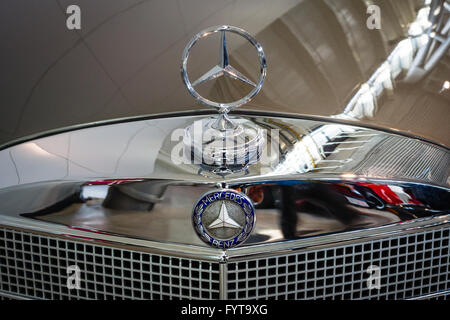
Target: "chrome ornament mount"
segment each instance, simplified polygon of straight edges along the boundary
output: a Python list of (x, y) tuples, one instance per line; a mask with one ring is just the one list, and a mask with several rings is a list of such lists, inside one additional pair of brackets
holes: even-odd
[(225, 249), (234, 247), (244, 242), (250, 235), (255, 225), (256, 220), (254, 207), (251, 200), (244, 194), (232, 189), (222, 189), (207, 192), (201, 196), (194, 207), (192, 219), (194, 228), (201, 239), (208, 244), (217, 248)]
[[(219, 112), (218, 116), (213, 118), (200, 120), (185, 129), (184, 139), (185, 151), (185, 156), (193, 160), (195, 164), (200, 164), (205, 168), (212, 171), (218, 168), (225, 170), (239, 170), (252, 163), (259, 161), (265, 141), (262, 129), (249, 120), (228, 117), (228, 112), (248, 102), (261, 90), (266, 74), (266, 60), (263, 49), (256, 39), (244, 30), (236, 27), (223, 25), (206, 29), (195, 35), (189, 42), (183, 51), (181, 65), (181, 75), (189, 93), (198, 101), (204, 105), (214, 108)], [(259, 57), (260, 67), (259, 80), (256, 84), (230, 64), (226, 36), (227, 31), (245, 37), (255, 48)], [(191, 49), (199, 40), (220, 32), (221, 34), (220, 41), (219, 62), (197, 80), (191, 83), (187, 71), (187, 65)], [(240, 81), (253, 88), (247, 95), (233, 102), (225, 103), (212, 101), (200, 95), (194, 88), (199, 84), (216, 79), (223, 76)]]

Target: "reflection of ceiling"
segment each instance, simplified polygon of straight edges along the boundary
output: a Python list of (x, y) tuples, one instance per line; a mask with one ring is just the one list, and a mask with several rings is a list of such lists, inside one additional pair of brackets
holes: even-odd
[[(216, 174), (193, 163), (183, 156), (184, 146), (183, 140), (184, 128), (193, 120), (205, 119), (208, 115), (202, 116), (168, 117), (91, 127), (32, 140), (0, 151), (0, 189), (46, 181), (95, 181), (95, 186), (99, 180), (112, 179), (155, 179), (214, 184), (218, 182), (254, 181), (259, 179), (268, 180), (298, 177), (303, 179), (338, 178), (358, 175), (364, 178), (381, 178), (391, 180), (407, 178), (422, 183), (431, 183), (447, 187), (450, 157), (444, 149), (421, 141), (370, 129), (311, 120), (275, 117), (271, 122), (264, 117), (254, 117), (256, 123), (266, 124), (268, 148), (263, 149), (259, 163), (250, 165), (244, 170), (222, 174)], [(299, 136), (288, 141), (286, 137), (296, 132)]]
[[(366, 1), (344, 0), (331, 1), (325, 0), (121, 0), (44, 0), (37, 2), (6, 0), (0, 3), (0, 18), (3, 23), (0, 67), (2, 71), (0, 97), (1, 105), (0, 128), (0, 144), (18, 137), (70, 125), (120, 117), (200, 108), (186, 92), (179, 75), (179, 62), (182, 49), (193, 34), (208, 26), (223, 24), (239, 26), (254, 34), (263, 45), (268, 58), (268, 77), (263, 89), (249, 107), (310, 114), (329, 115), (341, 112), (353, 89), (360, 83), (367, 80), (393, 46), (387, 41), (395, 41), (403, 35), (409, 22), (414, 19), (414, 0), (381, 1), (382, 12), (387, 12), (382, 32), (369, 30), (365, 27)], [(447, 113), (442, 117), (442, 103), (437, 99), (428, 99), (433, 106), (424, 114), (414, 110), (414, 117), (433, 119), (434, 127), (414, 128), (419, 134), (447, 143), (448, 136), (436, 129), (441, 123), (443, 128), (449, 121)], [(194, 73), (210, 67), (216, 60), (217, 42), (204, 43), (189, 67)], [(232, 46), (231, 59), (251, 76), (254, 56), (248, 47), (236, 41)], [(66, 30), (66, 7), (70, 4), (81, 6), (81, 31)], [(392, 123), (382, 109), (372, 120), (381, 124), (408, 130), (411, 122), (406, 115)], [(234, 83), (224, 83), (209, 88), (212, 97), (232, 95)], [(407, 114), (410, 106), (402, 104), (402, 113)]]
[[(85, 130), (73, 131), (39, 139), (19, 145), (0, 153), (0, 168), (6, 170), (0, 182), (0, 188), (15, 184), (31, 183), (44, 180), (71, 179), (88, 176), (106, 177), (111, 176), (138, 176), (153, 173), (158, 152), (149, 152), (149, 150), (159, 150), (166, 136), (171, 134), (156, 120), (96, 127)], [(175, 125), (177, 120), (173, 118)]]

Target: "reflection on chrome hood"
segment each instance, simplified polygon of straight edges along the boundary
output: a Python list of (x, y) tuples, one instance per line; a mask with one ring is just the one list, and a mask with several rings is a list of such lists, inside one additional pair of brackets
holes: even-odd
[(32, 229), (47, 230), (49, 221), (54, 232), (71, 235), (73, 230), (80, 230), (94, 239), (117, 237), (141, 239), (155, 243), (165, 242), (208, 248), (197, 237), (190, 223), (192, 206), (201, 194), (207, 191), (225, 187), (244, 192), (255, 205), (258, 225), (243, 247), (263, 243), (276, 244), (283, 240), (308, 238), (312, 236), (391, 225), (413, 219), (428, 219), (435, 216), (444, 216), (449, 213), (450, 154), (447, 149), (427, 142), (405, 136), (372, 129), (302, 118), (253, 116), (247, 118), (275, 135), (268, 135), (266, 151), (260, 161), (236, 171), (210, 171), (198, 164), (174, 162), (174, 152), (182, 143), (182, 138), (173, 133), (198, 119), (207, 118), (208, 114), (192, 116), (159, 118), (93, 127), (41, 138), (11, 147), (0, 152), (0, 173), (2, 177), (0, 195), (1, 211), (0, 224), (27, 226)]

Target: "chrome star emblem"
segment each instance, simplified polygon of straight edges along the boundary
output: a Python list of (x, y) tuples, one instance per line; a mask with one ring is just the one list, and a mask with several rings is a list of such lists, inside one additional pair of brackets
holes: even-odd
[(249, 79), (244, 75), (229, 64), (228, 49), (227, 51), (226, 38), (225, 31), (221, 31), (220, 59), (220, 63), (212, 68), (192, 84), (194, 87), (204, 82), (218, 78), (222, 76), (226, 76), (233, 79), (239, 80), (254, 87), (258, 86), (254, 82)]
[(208, 227), (209, 229), (220, 228), (241, 228), (241, 225), (240, 225), (236, 222), (229, 216), (227, 208), (224, 201), (223, 201), (221, 205), (221, 207), (219, 215), (217, 219), (211, 223)]
[[(222, 26), (213, 27), (203, 30), (192, 38), (183, 51), (181, 63), (181, 76), (190, 94), (196, 99), (203, 104), (217, 109), (222, 114), (227, 113), (231, 110), (248, 102), (259, 92), (263, 85), (266, 74), (266, 60), (262, 46), (256, 40), (256, 39), (244, 30), (236, 27), (224, 25)], [(220, 54), (219, 63), (198, 79), (192, 83), (188, 77), (187, 66), (189, 56), (191, 48), (201, 39), (219, 32), (221, 33)], [(226, 37), (226, 32), (231, 32), (243, 37), (251, 43), (255, 48), (259, 57), (260, 67), (259, 81), (255, 83), (239, 71), (230, 65)], [(198, 94), (194, 87), (204, 82), (218, 78), (224, 76), (246, 83), (254, 88), (249, 93), (239, 100), (232, 102), (222, 103), (209, 100)]]

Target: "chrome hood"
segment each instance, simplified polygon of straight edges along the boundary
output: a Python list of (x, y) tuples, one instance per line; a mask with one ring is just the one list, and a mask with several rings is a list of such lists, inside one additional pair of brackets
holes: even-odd
[[(40, 1), (38, 5), (25, 5), (13, 0), (1, 2), (0, 19), (6, 27), (2, 31), (0, 144), (12, 144), (17, 139), (68, 126), (125, 117), (200, 109), (184, 89), (179, 73), (179, 62), (183, 48), (193, 34), (207, 26), (225, 24), (241, 27), (254, 34), (267, 54), (268, 74), (264, 89), (245, 109), (327, 117), (398, 130), (449, 147), (449, 93), (442, 86), (448, 78), (448, 53), (443, 54), (434, 70), (418, 81), (404, 81), (422, 47), (427, 46), (427, 40), (420, 36), (427, 24), (429, 10), (423, 13), (424, 1), (404, 0), (400, 1), (302, 0), (262, 1), (258, 0), (218, 1), (116, 1), (101, 5), (99, 1), (70, 1), (80, 6), (82, 14), (81, 30), (68, 30), (65, 26), (67, 4), (63, 1)], [(203, 90), (217, 99), (230, 99), (246, 89), (228, 81), (219, 82)], [(237, 41), (232, 50), (233, 64), (243, 70), (254, 69), (248, 46)], [(215, 59), (217, 48), (212, 41), (202, 47), (191, 67), (194, 72), (204, 72), (200, 64)], [(366, 26), (367, 6), (373, 2), (381, 7), (383, 28), (371, 30)], [(447, 12), (432, 24), (435, 33), (444, 27)]]
[[(0, 224), (90, 241), (98, 241), (173, 251), (179, 254), (204, 255), (219, 259), (252, 251), (288, 248), (361, 237), (361, 230), (366, 235), (406, 230), (422, 225), (447, 223), (449, 215), (450, 153), (443, 147), (407, 136), (366, 128), (300, 117), (241, 115), (269, 131), (266, 149), (260, 160), (239, 170), (212, 170), (178, 156), (183, 147), (183, 129), (195, 120), (211, 116), (190, 114), (183, 116), (158, 117), (90, 127), (32, 140), (0, 151)], [(256, 207), (256, 228), (246, 243), (237, 248), (226, 250), (211, 248), (197, 237), (192, 224), (193, 206), (203, 192), (225, 188), (234, 189), (247, 194)]]

